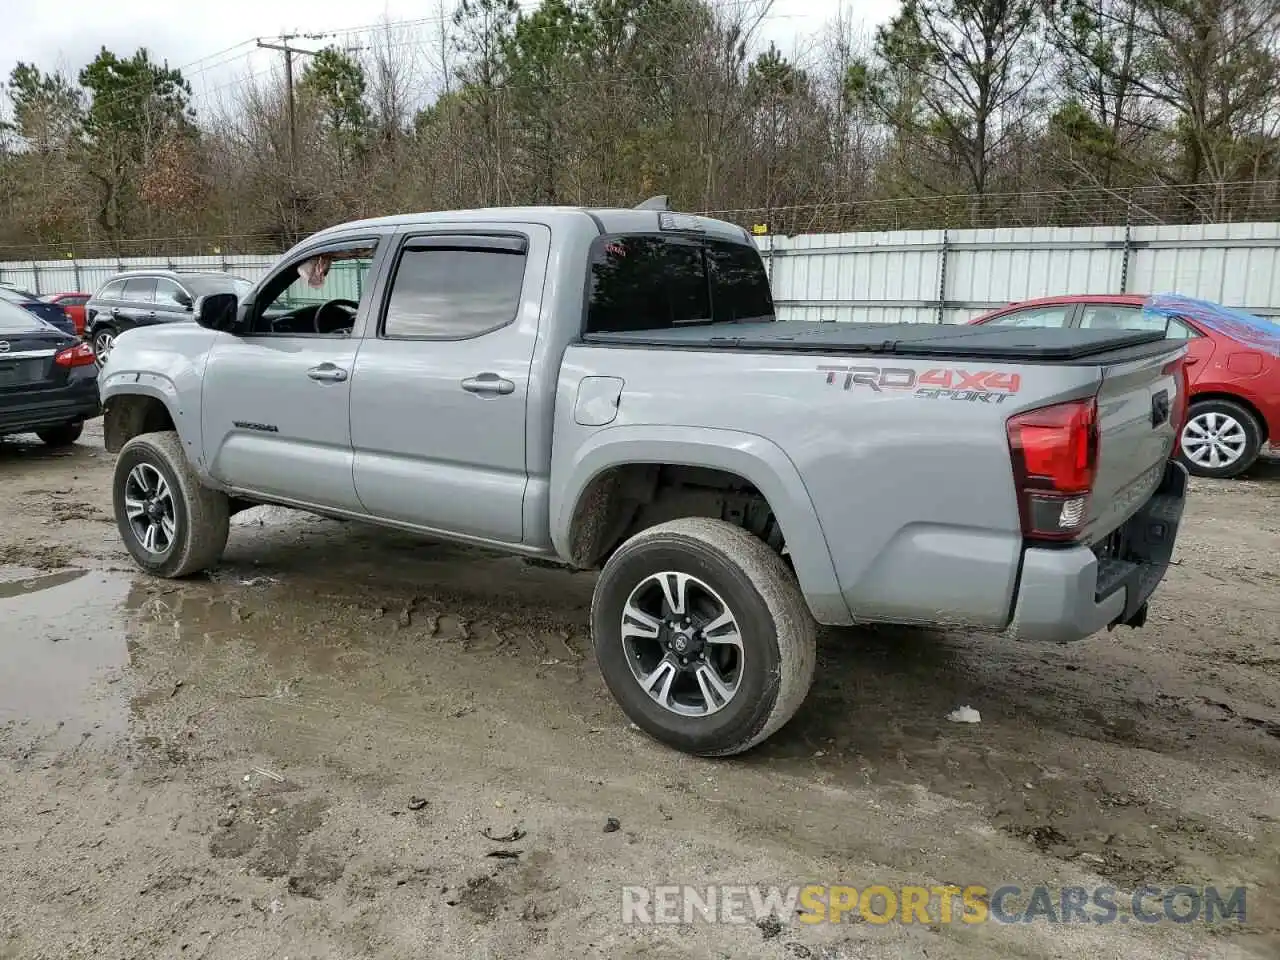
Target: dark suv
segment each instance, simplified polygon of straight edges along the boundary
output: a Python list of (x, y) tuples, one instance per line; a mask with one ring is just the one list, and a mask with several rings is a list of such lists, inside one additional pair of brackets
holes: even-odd
[(119, 274), (107, 282), (87, 303), (85, 309), (85, 335), (92, 345), (99, 364), (109, 354), (118, 334), (135, 327), (193, 319), (193, 307), (202, 296), (218, 293), (231, 293), (241, 298), (253, 286), (248, 280), (221, 272), (194, 272), (159, 270), (139, 270)]

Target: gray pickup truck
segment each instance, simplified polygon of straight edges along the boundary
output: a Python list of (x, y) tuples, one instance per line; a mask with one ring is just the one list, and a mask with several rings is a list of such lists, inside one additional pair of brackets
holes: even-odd
[(117, 453), (113, 504), (124, 543), (143, 570), (178, 578), (219, 562), (231, 514), (249, 504), (272, 503), (599, 570), (591, 614), (594, 648), (604, 679), (628, 717), (659, 741), (698, 755), (730, 755), (765, 740), (798, 710), (815, 674), (816, 626), (874, 622), (962, 625), (1034, 641), (1069, 642), (1120, 624), (1139, 626), (1170, 559), (1184, 500), (1187, 474), (1172, 458), (1187, 397), (1181, 344), (1151, 332), (777, 322), (766, 272), (749, 235), (732, 224), (656, 210), (529, 208), (422, 214), (353, 222), (320, 232), (295, 247), (243, 298), (211, 294), (196, 305), (195, 321), (122, 334), (101, 371), (107, 449)]

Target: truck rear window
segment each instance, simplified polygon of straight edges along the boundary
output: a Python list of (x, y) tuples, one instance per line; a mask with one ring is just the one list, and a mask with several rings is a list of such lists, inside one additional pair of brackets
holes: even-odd
[(593, 247), (586, 326), (587, 333), (666, 329), (685, 325), (775, 320), (774, 309), (768, 279), (758, 252), (753, 246), (712, 239), (643, 234), (600, 238)]

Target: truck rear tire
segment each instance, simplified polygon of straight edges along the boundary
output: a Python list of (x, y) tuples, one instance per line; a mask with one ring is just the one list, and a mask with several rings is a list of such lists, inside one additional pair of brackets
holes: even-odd
[(166, 578), (181, 578), (208, 568), (220, 560), (229, 532), (229, 500), (223, 493), (203, 487), (190, 465), (176, 431), (141, 434), (125, 444), (118, 455), (113, 480), (113, 507), (121, 538), (138, 565), (151, 574)]
[(724, 756), (742, 752), (766, 739), (790, 720), (805, 699), (813, 678), (816, 658), (816, 625), (793, 575), (779, 555), (751, 533), (723, 521), (688, 517), (652, 527), (627, 540), (607, 562), (597, 582), (591, 612), (594, 649), (605, 682), (627, 716), (641, 729), (664, 744), (699, 756)]

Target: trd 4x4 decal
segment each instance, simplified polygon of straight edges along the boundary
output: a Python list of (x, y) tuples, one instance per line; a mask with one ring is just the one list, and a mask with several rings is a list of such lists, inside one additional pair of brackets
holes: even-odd
[(886, 391), (914, 391), (915, 397), (927, 399), (948, 399), (987, 403), (1002, 403), (1004, 398), (1020, 391), (1020, 375), (994, 371), (969, 372), (963, 369), (933, 368), (921, 374), (910, 368), (884, 367), (869, 365), (818, 365), (817, 370), (826, 374), (826, 384), (841, 385), (846, 392), (856, 386), (864, 387), (878, 393)]

